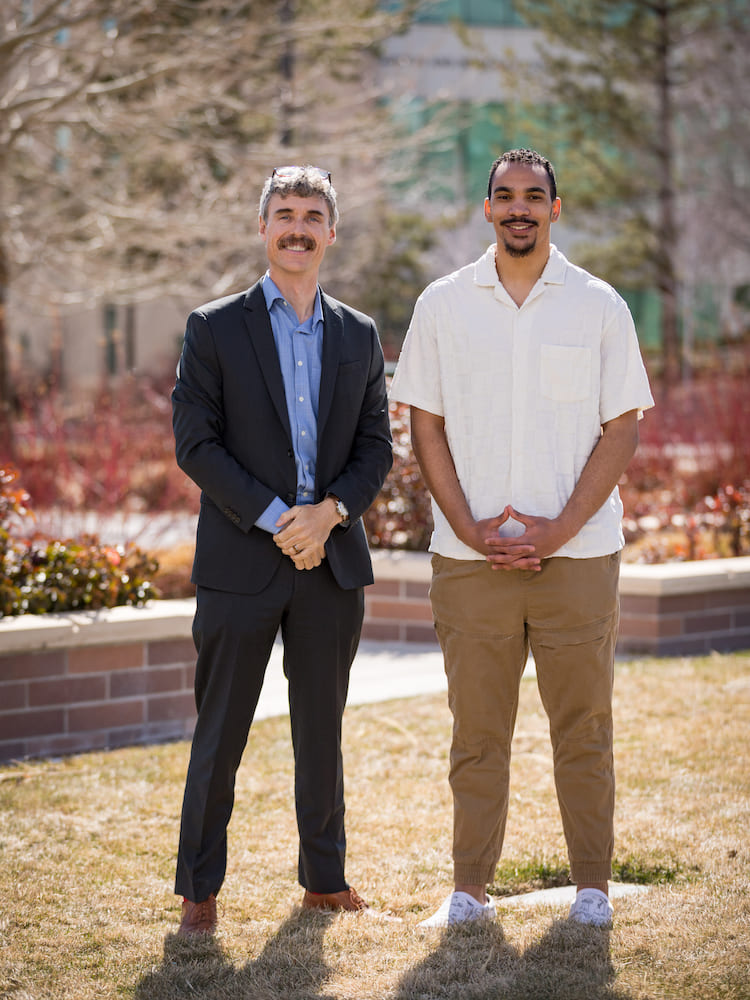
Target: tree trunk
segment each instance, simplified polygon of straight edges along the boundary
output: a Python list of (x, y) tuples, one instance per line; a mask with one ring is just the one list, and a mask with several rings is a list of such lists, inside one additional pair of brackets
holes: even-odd
[(4, 244), (0, 238), (0, 460), (14, 460), (15, 454), (13, 420), (13, 406), (11, 394), (9, 363), (9, 354), (7, 330), (7, 300), (9, 284), (8, 265)]
[(664, 2), (659, 9), (659, 40), (657, 48), (658, 72), (657, 76), (659, 134), (657, 138), (659, 169), (659, 247), (657, 253), (657, 282), (661, 304), (663, 376), (666, 387), (679, 381), (681, 366), (681, 349), (678, 325), (677, 286), (675, 260), (677, 248), (677, 232), (675, 218), (675, 191), (672, 86), (669, 59), (672, 43), (670, 32), (670, 5)]
[(293, 146), (295, 135), (294, 121), (295, 115), (294, 86), (295, 70), (295, 48), (292, 33), (295, 17), (294, 0), (282, 0), (279, 11), (279, 21), (286, 36), (279, 62), (282, 92), (280, 132), (280, 144), (286, 147)]

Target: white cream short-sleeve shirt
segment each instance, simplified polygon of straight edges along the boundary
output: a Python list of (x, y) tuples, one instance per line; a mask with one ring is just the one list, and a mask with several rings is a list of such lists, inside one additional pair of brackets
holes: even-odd
[[(602, 424), (628, 411), (648, 409), (653, 401), (628, 306), (612, 287), (572, 264), (552, 245), (546, 269), (522, 305), (518, 308), (497, 277), (494, 245), (477, 261), (429, 285), (418, 299), (390, 390), (391, 398), (442, 416), (457, 475), (475, 519), (499, 515), (508, 503), (523, 513), (554, 518), (564, 508), (601, 433)], [(623, 548), (622, 504), (616, 487), (604, 505), (556, 555), (583, 559), (608, 554)], [(433, 500), (434, 531), (430, 549), (447, 557), (482, 560), (483, 556), (460, 541)], [(524, 529), (520, 522), (509, 521), (500, 528), (501, 534), (520, 535)]]

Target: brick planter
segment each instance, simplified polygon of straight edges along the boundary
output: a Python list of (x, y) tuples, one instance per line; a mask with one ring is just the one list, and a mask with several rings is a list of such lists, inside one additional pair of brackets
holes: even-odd
[[(750, 648), (750, 557), (731, 559), (651, 565), (622, 564), (620, 581), (621, 615), (618, 654), (693, 655)], [(431, 571), (429, 554), (379, 551), (373, 553), (376, 582), (368, 591), (364, 632), (366, 638), (419, 642), (434, 639), (428, 594)]]
[(192, 732), (194, 717), (193, 685), (195, 654), (191, 636), (193, 600), (156, 602), (144, 609), (120, 608), (98, 612), (26, 616), (0, 620), (0, 761), (29, 756), (47, 756), (188, 737)]
[(656, 655), (694, 655), (750, 649), (750, 557), (730, 559), (642, 566), (624, 564), (621, 571), (621, 615), (618, 652), (622, 654), (646, 653)]
[[(52, 755), (189, 737), (194, 724), (193, 681), (195, 657), (191, 634), (193, 600), (153, 602), (145, 609), (121, 608), (99, 612), (0, 619), (0, 760)], [(621, 624), (618, 648), (619, 654), (685, 655), (750, 648), (750, 558), (644, 566), (623, 565), (621, 584)], [(376, 584), (368, 589), (363, 638), (390, 641), (435, 642), (428, 596), (430, 560), (426, 553), (374, 552)]]

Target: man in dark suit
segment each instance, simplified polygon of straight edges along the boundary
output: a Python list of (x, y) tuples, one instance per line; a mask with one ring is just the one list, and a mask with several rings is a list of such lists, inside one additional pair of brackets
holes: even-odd
[(392, 462), (382, 353), (374, 321), (320, 291), (317, 275), (327, 247), (334, 242), (338, 212), (330, 174), (315, 167), (282, 167), (267, 178), (260, 200), (259, 232), (266, 245), (269, 271), (247, 291), (206, 304), (189, 315), (173, 396), (173, 420), (178, 464), (202, 490), (193, 575), (198, 594), (193, 632), (197, 653), (195, 692), (198, 713), (184, 795), (175, 890), (183, 898), (180, 934), (212, 933), (216, 925), (216, 897), (224, 878), (235, 779), (277, 631), (283, 640), (295, 765), (295, 796), (299, 838), (299, 881), (305, 889), (302, 907), (361, 910), (367, 905), (344, 878), (345, 842), (341, 725), (351, 665), (358, 645), (364, 608), (363, 587), (373, 581), (369, 550), (361, 518), (378, 493)]

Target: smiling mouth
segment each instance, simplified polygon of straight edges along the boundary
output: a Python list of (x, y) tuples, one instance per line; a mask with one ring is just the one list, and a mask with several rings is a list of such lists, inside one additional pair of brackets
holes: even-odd
[(283, 249), (299, 252), (314, 250), (315, 246), (314, 242), (310, 240), (296, 239), (294, 240), (283, 240), (278, 243), (279, 249), (285, 250)]

